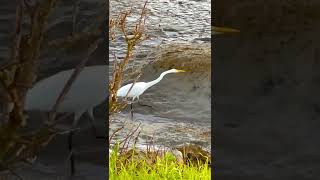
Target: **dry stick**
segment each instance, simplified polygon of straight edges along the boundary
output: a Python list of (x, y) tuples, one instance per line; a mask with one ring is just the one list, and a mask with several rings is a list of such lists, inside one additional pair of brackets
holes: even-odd
[(63, 115), (54, 121), (55, 122), (51, 124), (46, 127), (48, 128), (51, 129), (49, 128), (54, 128), (55, 125), (64, 120), (65, 120), (65, 118), (73, 114), (71, 113), (67, 113)]
[(129, 40), (128, 35), (126, 29), (126, 18), (127, 18), (130, 13), (131, 15), (132, 10), (131, 12), (132, 6), (131, 8), (128, 12), (124, 12), (124, 14), (120, 15), (119, 18), (118, 23), (119, 21), (118, 25), (120, 25), (120, 28), (125, 38), (126, 42), (130, 41)]
[(118, 64), (118, 60), (116, 55), (113, 51), (114, 59), (115, 57), (114, 68), (113, 66), (114, 71), (112, 77), (113, 81), (115, 79), (116, 75), (116, 69)]
[[(25, 97), (24, 97), (26, 92), (29, 87), (28, 86), (32, 84), (35, 73), (34, 72), (36, 67), (32, 65), (38, 60), (39, 52), (47, 19), (50, 11), (55, 5), (55, 0), (49, 0), (41, 4), (45, 7), (40, 6), (39, 1), (32, 9), (32, 13), (30, 27), (30, 34), (29, 38), (24, 41), (23, 45), (24, 50), (19, 53), (24, 52), (23, 55), (19, 55), (19, 62), (30, 62), (30, 64), (26, 64), (23, 68), (18, 69), (18, 70), (15, 74), (13, 88), (11, 89), (14, 101), (14, 106), (13, 110), (10, 114), (11, 119), (10, 120), (9, 127), (14, 130), (15, 130), (20, 126), (24, 125), (25, 121), (25, 117), (23, 114), (23, 105)], [(31, 52), (26, 50), (35, 50)]]
[[(161, 153), (161, 144), (157, 150), (156, 152), (156, 156), (158, 156), (159, 154), (161, 155), (160, 153)], [(163, 147), (163, 150), (162, 153), (164, 154), (165, 153), (165, 146), (163, 144), (162, 147)], [(154, 146), (155, 147), (155, 146)], [(155, 148), (154, 149), (155, 149)]]
[(134, 143), (134, 147), (136, 147), (136, 144), (138, 140), (139, 134), (140, 136), (141, 131), (139, 131), (135, 139)]
[[(119, 145), (125, 142), (126, 142), (129, 137), (130, 133), (131, 134), (133, 130), (132, 128), (125, 136), (125, 137), (119, 144)], [(122, 146), (122, 148), (123, 148), (123, 147)]]
[[(11, 50), (11, 62), (1, 67), (1, 71), (2, 71), (15, 65), (16, 64), (18, 64), (20, 52), (19, 50), (21, 42), (21, 37), (22, 35), (21, 30), (23, 14), (23, 4), (22, 0), (20, 0), (17, 6), (16, 11), (15, 33), (14, 44)], [(9, 88), (5, 82), (4, 83), (4, 79), (1, 79), (1, 85), (4, 87), (2, 87), (6, 93), (6, 95), (12, 99), (13, 99), (12, 95), (10, 92)], [(6, 106), (9, 106), (8, 103), (7, 101)]]
[[(20, 53), (19, 49), (21, 45), (20, 46), (21, 40), (21, 21), (23, 13), (23, 5), (22, 1), (19, 2), (22, 4), (18, 4), (17, 9), (17, 16), (16, 25), (17, 23), (16, 30), (16, 36), (15, 45), (13, 48), (13, 50), (11, 56), (12, 56), (11, 59), (13, 62), (9, 65), (13, 65), (18, 62), (14, 62), (19, 60), (21, 55), (18, 53)], [(10, 89), (11, 94), (13, 98), (12, 98), (14, 102), (18, 107), (16, 108), (18, 109), (17, 111), (18, 113), (22, 112), (22, 105), (19, 103), (22, 101), (18, 99), (20, 99), (20, 95), (18, 95), (18, 93), (17, 89), (14, 89), (17, 87), (9, 87)], [(20, 67), (24, 64), (31, 63), (27, 61), (20, 64), (19, 63)], [(16, 154), (16, 156), (20, 156), (19, 151), (19, 149)], [(21, 86), (20, 84), (16, 82), (15, 86)], [(38, 17), (33, 15), (37, 13), (33, 13), (32, 21), (34, 20), (33, 17)], [(37, 12), (36, 10), (33, 12)], [(33, 40), (35, 39), (31, 39), (31, 41)], [(37, 6), (38, 8), (40, 7), (38, 6)], [(15, 129), (17, 128), (15, 127), (14, 127)], [(23, 149), (20, 150), (23, 151)], [(44, 144), (39, 144), (42, 145)], [(33, 24), (32, 22), (31, 24)], [(31, 37), (33, 37), (32, 35)], [(32, 32), (33, 34), (33, 31)]]
[(121, 130), (124, 129), (124, 124), (123, 126), (117, 129), (113, 132), (109, 138), (109, 142), (111, 142), (112, 138)]
[[(134, 134), (134, 132), (135, 134), (141, 125), (141, 123), (139, 123), (139, 124), (135, 130), (133, 131), (124, 145), (126, 144), (128, 145), (125, 147), (123, 148), (127, 149), (132, 138)], [(139, 135), (140, 130), (138, 133)]]
[(151, 152), (152, 145), (154, 148), (154, 133), (150, 140), (149, 143), (150, 141), (150, 145), (147, 145), (147, 153), (148, 151)]
[(148, 138), (146, 138), (145, 140), (147, 147), (146, 145), (146, 150), (148, 153)]
[(129, 132), (126, 136), (124, 140), (120, 142), (120, 144), (124, 143), (122, 147), (123, 150), (126, 143), (129, 138), (130, 137), (137, 131), (141, 124), (141, 122), (137, 127), (137, 128), (133, 130), (133, 129), (130, 131)]
[[(143, 9), (142, 8), (141, 16), (137, 22), (135, 28), (133, 32), (134, 32), (134, 36), (130, 38), (128, 37), (126, 29), (126, 19), (128, 15), (132, 13), (132, 7), (131, 7), (130, 11), (126, 12), (121, 16), (120, 17), (119, 23), (121, 31), (124, 34), (125, 38), (125, 39), (128, 45), (128, 51), (132, 50), (132, 48), (136, 45), (138, 41), (141, 37), (142, 32), (141, 34), (142, 29), (140, 28), (138, 29), (137, 27), (141, 27), (141, 17), (142, 19), (144, 14), (145, 16), (145, 12), (146, 2)], [(127, 55), (125, 59), (129, 59), (130, 57), (130, 55), (127, 51)], [(128, 60), (126, 62), (125, 60), (123, 64), (127, 64)]]
[(72, 26), (73, 24), (72, 28), (72, 32), (71, 35), (74, 36), (76, 32), (76, 20), (79, 8), (78, 9), (78, 5), (79, 1), (77, 0), (74, 2), (73, 9), (73, 15)]
[[(141, 37), (141, 33), (140, 33), (143, 29), (140, 28), (142, 24), (142, 20), (144, 20), (143, 25), (145, 24), (146, 18), (146, 5), (148, 1), (146, 1), (141, 12), (140, 17), (137, 24), (136, 24), (135, 28), (135, 32), (138, 32), (134, 35), (140, 35)], [(144, 28), (144, 27), (145, 26), (141, 27)]]
[(141, 75), (141, 72), (140, 72), (132, 84), (125, 97), (125, 99), (126, 99), (129, 93), (132, 89), (134, 85)]
[(54, 105), (50, 113), (49, 114), (49, 122), (53, 122), (53, 120), (54, 120), (59, 106), (68, 92), (70, 90), (71, 86), (78, 76), (88, 60), (89, 60), (90, 55), (96, 50), (98, 44), (101, 40), (102, 39), (97, 39), (94, 44), (89, 48), (87, 57), (82, 60), (77, 66), (67, 82), (64, 87)]
[(128, 139), (125, 143), (130, 143), (130, 141), (131, 137), (135, 134), (141, 125), (141, 121), (136, 128), (136, 129), (132, 131), (130, 135), (129, 134)]
[(22, 25), (23, 11), (23, 2), (24, 1), (20, 0), (17, 6), (16, 13), (16, 20), (15, 35), (14, 46), (11, 53), (11, 58), (13, 63), (17, 63), (19, 60), (19, 51), (21, 40), (22, 35), (21, 30)]
[[(112, 77), (113, 81), (114, 81), (115, 80), (118, 69), (116, 68), (120, 66), (118, 63), (118, 59), (115, 53), (113, 51), (112, 55), (113, 53), (115, 60), (113, 69), (114, 69)], [(111, 90), (111, 94), (115, 94), (114, 87), (115, 86), (114, 82), (112, 82), (111, 85), (113, 87), (109, 88)], [(114, 107), (116, 108), (112, 111), (116, 111), (117, 109), (117, 107)]]
[[(15, 36), (15, 40), (13, 48), (12, 46), (12, 50), (11, 57), (13, 63), (15, 61), (18, 62), (19, 53), (19, 49), (21, 40), (21, 28), (23, 12), (22, 8), (22, 3), (20, 0), (20, 3), (18, 3), (16, 11), (16, 21)], [(9, 88), (2, 78), (1, 79), (1, 84), (6, 92), (8, 96), (14, 103), (14, 104), (18, 104), (20, 102), (16, 102), (17, 98), (15, 98), (15, 94), (13, 92), (9, 90)], [(6, 153), (10, 148), (6, 143), (4, 143), (6, 147), (2, 151), (0, 157), (1, 160), (2, 156), (2, 155)], [(6, 106), (10, 105), (9, 104), (7, 101)], [(11, 133), (13, 132), (8, 133), (10, 134), (9, 137), (11, 137)], [(10, 121), (8, 121), (9, 123), (10, 125)], [(2, 145), (2, 142), (1, 143)]]

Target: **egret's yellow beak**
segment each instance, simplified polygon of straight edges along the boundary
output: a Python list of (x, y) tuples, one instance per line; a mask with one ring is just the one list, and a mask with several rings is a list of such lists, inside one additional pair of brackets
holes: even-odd
[(181, 70), (177, 70), (177, 72), (185, 72), (187, 71)]
[(212, 26), (212, 32), (217, 34), (228, 33), (236, 33), (240, 32), (240, 30), (231, 28), (222, 27), (218, 27)]

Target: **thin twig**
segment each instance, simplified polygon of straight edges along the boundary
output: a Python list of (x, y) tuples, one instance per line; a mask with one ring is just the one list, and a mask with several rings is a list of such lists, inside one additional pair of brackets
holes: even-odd
[(120, 131), (123, 129), (124, 129), (124, 124), (123, 126), (117, 129), (113, 132), (109, 138), (109, 142), (111, 142), (112, 138)]
[(125, 149), (124, 148), (127, 142), (128, 143), (129, 143), (128, 139), (136, 132), (137, 132), (138, 128), (140, 127), (141, 123), (138, 123), (140, 124), (136, 127), (137, 128), (133, 130), (133, 129), (129, 131), (124, 140), (123, 140), (118, 144), (120, 144), (124, 143), (121, 149)]
[[(126, 144), (128, 145), (124, 148), (127, 149), (128, 147), (130, 142), (133, 137), (133, 136), (137, 131), (141, 125), (141, 121), (138, 126), (129, 137)], [(141, 132), (138, 132), (138, 136), (140, 133)], [(137, 139), (137, 136), (136, 137)]]
[(86, 63), (89, 59), (90, 55), (94, 52), (97, 47), (98, 43), (102, 40), (101, 39), (97, 39), (99, 40), (96, 40), (90, 48), (89, 48), (87, 57), (82, 60), (76, 67), (59, 95), (59, 96), (56, 101), (56, 102), (53, 107), (49, 114), (49, 122), (53, 122), (54, 118), (55, 120), (56, 113), (60, 104), (61, 104), (64, 98), (71, 88), (71, 87), (73, 83), (76, 79), (79, 74), (84, 67)]
[(126, 94), (125, 98), (123, 99), (126, 99), (129, 93), (138, 79), (139, 79), (142, 73), (140, 72), (132, 84), (130, 88)]
[(23, 0), (19, 0), (19, 2), (17, 6), (16, 13), (15, 36), (14, 45), (12, 49), (12, 53), (11, 56), (12, 62), (16, 62), (15, 63), (19, 61), (19, 54), (20, 56), (19, 50), (21, 41), (22, 33), (21, 31), (23, 14)]

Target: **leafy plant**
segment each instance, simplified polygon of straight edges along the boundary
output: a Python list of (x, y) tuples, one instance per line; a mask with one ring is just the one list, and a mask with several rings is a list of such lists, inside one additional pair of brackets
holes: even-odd
[(142, 153), (134, 150), (134, 149), (127, 152), (132, 154), (130, 157), (126, 156), (125, 152), (121, 153), (119, 151), (119, 143), (113, 147), (113, 148), (109, 158), (109, 180), (131, 180), (140, 179), (147, 180), (151, 179), (158, 180), (156, 179), (179, 180), (209, 180), (211, 177), (211, 169), (208, 164), (209, 159), (204, 163), (199, 162), (197, 163), (189, 162), (191, 163), (177, 163), (176, 158), (173, 154), (169, 152), (165, 152), (164, 156), (158, 156), (154, 157), (154, 161), (150, 162), (150, 156), (141, 155), (145, 153)]

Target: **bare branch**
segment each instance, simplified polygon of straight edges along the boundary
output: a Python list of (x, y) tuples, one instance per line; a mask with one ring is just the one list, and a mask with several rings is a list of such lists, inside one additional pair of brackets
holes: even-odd
[(11, 51), (11, 58), (13, 63), (17, 63), (19, 60), (19, 51), (21, 40), (21, 35), (22, 37), (21, 30), (23, 14), (23, 4), (24, 4), (22, 0), (20, 0), (17, 6), (16, 13), (15, 36), (14, 45)]
[(56, 102), (53, 107), (49, 114), (49, 122), (53, 122), (54, 119), (59, 106), (62, 102), (64, 98), (68, 92), (70, 90), (73, 83), (84, 67), (86, 63), (89, 59), (90, 55), (95, 51), (98, 45), (98, 44), (101, 40), (102, 39), (97, 39), (94, 44), (89, 48), (87, 57), (82, 60), (77, 66), (65, 85), (56, 101)]
[(110, 136), (109, 138), (109, 142), (111, 142), (112, 138), (119, 132), (124, 129), (124, 125), (114, 131)]

